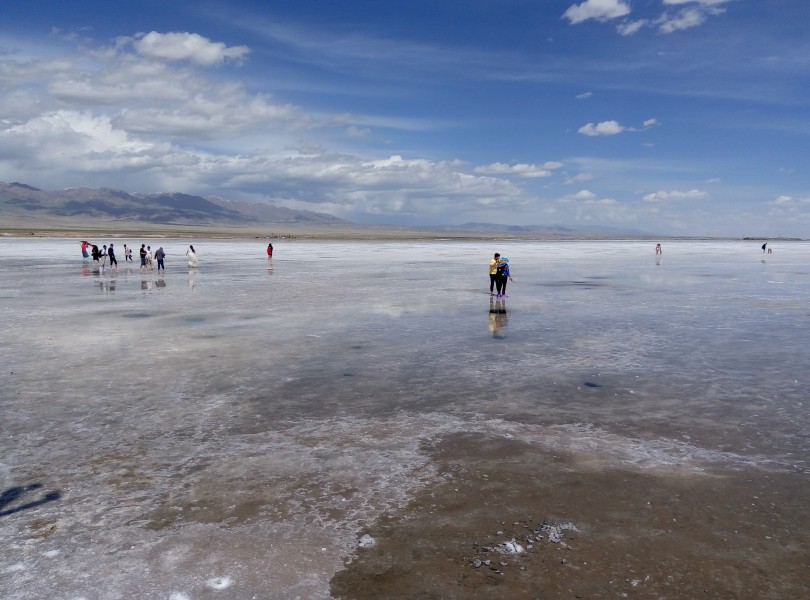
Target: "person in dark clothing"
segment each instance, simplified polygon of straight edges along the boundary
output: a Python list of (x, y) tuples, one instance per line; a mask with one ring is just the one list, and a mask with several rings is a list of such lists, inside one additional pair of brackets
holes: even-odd
[(139, 252), (140, 256), (140, 269), (143, 270), (146, 266), (147, 251), (146, 250), (145, 244), (142, 244), (142, 245)]
[(114, 264), (117, 270), (117, 260), (114, 251), (113, 243), (111, 243), (108, 249), (107, 254), (110, 264), (111, 268)]
[(165, 268), (164, 263), (165, 253), (162, 247), (159, 247), (156, 251), (154, 256), (157, 262), (158, 269), (159, 273), (162, 269), (165, 273)]
[(497, 298), (505, 298), (507, 297), (506, 293), (507, 281), (514, 281), (510, 275), (509, 264), (509, 259), (506, 257), (501, 257), (497, 267), (497, 277), (496, 282)]

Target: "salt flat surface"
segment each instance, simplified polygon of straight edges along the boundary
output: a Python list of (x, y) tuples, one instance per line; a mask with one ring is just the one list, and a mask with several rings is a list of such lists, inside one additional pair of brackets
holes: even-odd
[[(509, 437), (579, 455), (581, 469), (630, 468), (696, 474), (751, 468), (807, 474), (810, 445), (808, 324), (810, 320), (810, 243), (774, 243), (774, 255), (763, 255), (757, 242), (669, 242), (657, 261), (650, 242), (319, 242), (278, 240), (272, 262), (264, 256), (266, 241), (194, 240), (201, 266), (190, 270), (185, 259), (186, 240), (148, 241), (167, 250), (165, 275), (123, 263), (123, 240), (117, 240), (119, 269), (97, 270), (82, 257), (74, 239), (0, 239), (0, 412), (0, 596), (10, 599), (225, 598), (329, 598), (329, 581), (377, 517), (407, 503), (414, 493), (437, 477), (425, 447), (457, 431)], [(495, 250), (510, 257), (514, 280), (502, 305), (489, 297), (487, 263)]]

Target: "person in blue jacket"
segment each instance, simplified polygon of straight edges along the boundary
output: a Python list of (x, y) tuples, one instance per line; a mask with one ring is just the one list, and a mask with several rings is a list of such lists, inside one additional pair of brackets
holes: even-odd
[(510, 275), (509, 262), (509, 257), (501, 256), (497, 268), (496, 287), (497, 293), (496, 298), (503, 298), (507, 297), (506, 293), (507, 281), (514, 281)]

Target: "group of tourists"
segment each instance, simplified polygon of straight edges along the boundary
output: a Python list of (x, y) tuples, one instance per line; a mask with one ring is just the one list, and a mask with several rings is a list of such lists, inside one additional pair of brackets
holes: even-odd
[(510, 274), (508, 257), (502, 257), (499, 253), (495, 253), (489, 264), (490, 286), (490, 295), (502, 299), (507, 297), (506, 293), (507, 281), (514, 281)]
[[(90, 258), (95, 266), (102, 271), (106, 269), (109, 261), (110, 268), (118, 269), (118, 262), (115, 253), (114, 243), (104, 244), (101, 249), (96, 245), (82, 239), (81, 244), (82, 257), (86, 259)], [(153, 270), (156, 263), (158, 272), (165, 271), (165, 263), (166, 253), (161, 246), (153, 253), (150, 245), (142, 244), (139, 251), (140, 267), (141, 272)], [(200, 265), (194, 248), (191, 244), (186, 252), (189, 268), (195, 268)], [(123, 254), (125, 262), (134, 262), (132, 248), (123, 243)]]

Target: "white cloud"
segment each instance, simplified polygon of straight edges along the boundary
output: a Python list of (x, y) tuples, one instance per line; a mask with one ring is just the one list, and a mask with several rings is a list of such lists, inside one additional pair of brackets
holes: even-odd
[(707, 18), (706, 12), (698, 8), (687, 8), (674, 15), (665, 14), (656, 21), (658, 25), (659, 29), (662, 33), (669, 33), (694, 27), (701, 25)]
[(792, 208), (797, 208), (803, 206), (810, 206), (810, 196), (800, 197), (785, 195), (781, 195), (770, 202), (770, 204), (781, 207)]
[(682, 200), (703, 200), (708, 198), (710, 194), (701, 190), (693, 189), (688, 191), (659, 191), (644, 195), (642, 199), (646, 202), (684, 201)]
[(592, 97), (593, 93), (591, 92), (586, 92), (584, 93), (578, 94), (576, 97), (577, 100), (581, 100), (586, 99)]
[(588, 123), (579, 129), (578, 133), (588, 136), (609, 136), (619, 134), (627, 129), (614, 120), (610, 120), (595, 124), (593, 123)]
[(697, 4), (701, 6), (709, 7), (724, 4), (729, 2), (733, 0), (663, 0), (663, 5), (676, 5), (693, 4)]
[[(5, 92), (0, 98), (0, 179), (26, 181), (47, 189), (78, 185), (108, 186), (146, 192), (174, 189), (197, 194), (215, 194), (242, 199), (272, 199), (283, 204), (329, 211), (351, 218), (367, 213), (396, 220), (403, 215), (412, 215), (414, 221), (451, 221), (467, 209), (484, 215), (529, 205), (529, 196), (509, 179), (543, 177), (562, 167), (562, 162), (500, 164), (477, 170), (461, 160), (436, 161), (395, 156), (376, 160), (326, 149), (321, 139), (353, 141), (368, 135), (374, 118), (324, 114), (307, 114), (299, 107), (276, 102), (269, 94), (247, 92), (242, 84), (223, 76), (213, 80), (202, 67), (240, 59), (247, 51), (242, 47), (230, 48), (194, 34), (148, 34), (119, 40), (115, 46), (89, 50), (80, 46), (67, 58), (11, 58), (0, 63), (0, 78)], [(380, 121), (384, 126), (414, 127), (414, 123)]]
[(131, 43), (139, 55), (155, 59), (174, 61), (188, 60), (203, 66), (212, 66), (221, 64), (227, 60), (241, 61), (249, 52), (248, 46), (227, 47), (224, 43), (214, 42), (198, 34), (174, 32), (168, 33), (160, 33), (153, 31), (146, 34), (138, 34)]
[(577, 24), (592, 19), (600, 21), (604, 21), (624, 16), (630, 13), (630, 6), (626, 3), (619, 0), (587, 0), (580, 4), (570, 6), (565, 12), (563, 16), (569, 20), (571, 24)]
[(559, 199), (559, 202), (567, 203), (576, 202), (586, 202), (595, 200), (597, 198), (596, 194), (591, 191), (587, 189), (582, 189), (575, 193), (566, 195)]
[(590, 173), (580, 173), (576, 175), (566, 178), (564, 184), (570, 184), (584, 182), (593, 180), (594, 176)]
[(664, 5), (684, 7), (673, 15), (666, 12), (654, 22), (659, 26), (659, 31), (666, 34), (702, 25), (709, 16), (719, 15), (725, 13), (726, 9), (719, 6), (731, 0), (664, 0)]
[(527, 164), (523, 163), (511, 165), (502, 163), (493, 163), (489, 165), (480, 166), (475, 168), (475, 173), (502, 175), (515, 175), (526, 178), (533, 178), (548, 177), (552, 175), (552, 170), (562, 167), (562, 163), (550, 161), (542, 165)]
[(644, 131), (660, 124), (655, 117), (644, 121), (641, 128), (623, 126), (615, 120), (606, 121), (595, 124), (590, 122), (579, 128), (578, 133), (591, 137), (600, 136), (607, 136), (616, 135), (625, 132), (635, 132)]
[(617, 30), (621, 35), (626, 36), (632, 35), (638, 32), (642, 27), (646, 26), (650, 22), (646, 19), (641, 19), (639, 20), (622, 23), (617, 26)]

